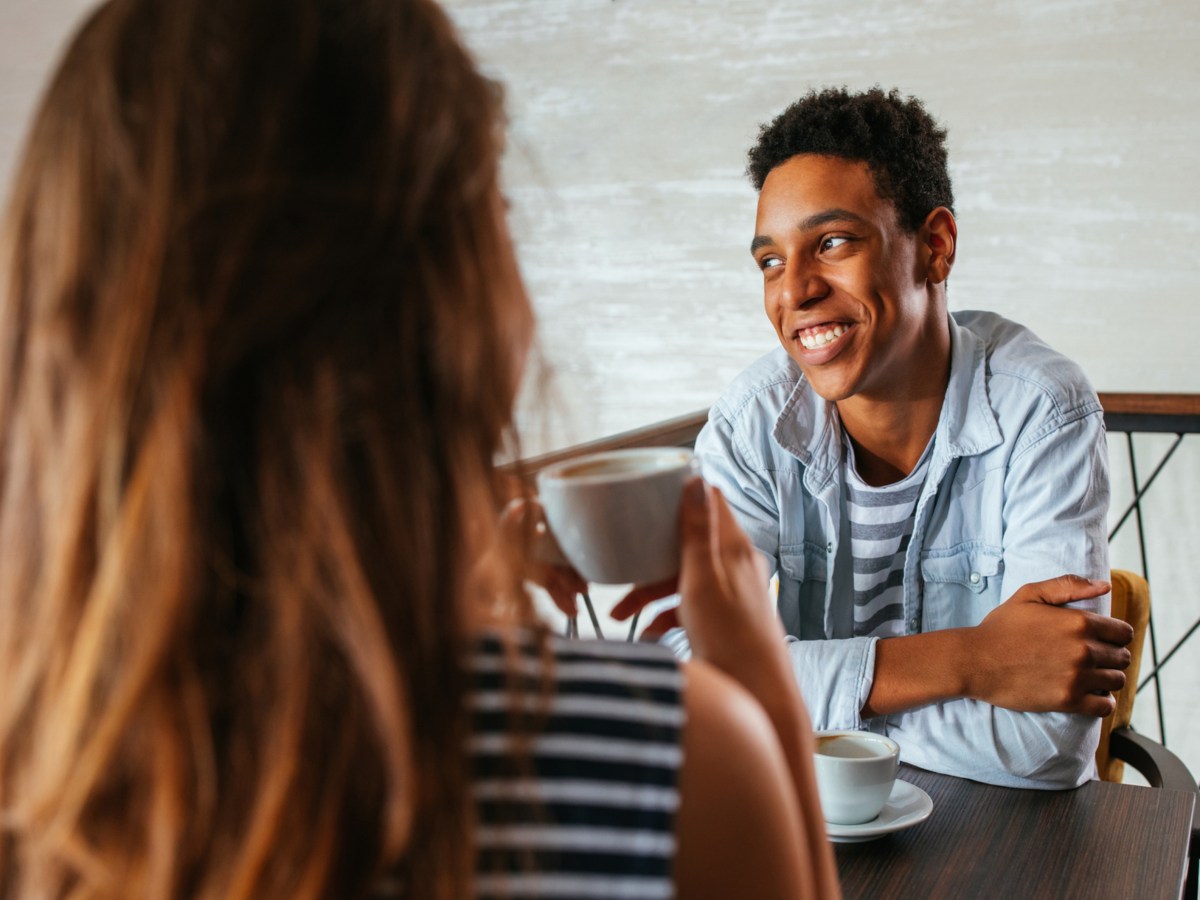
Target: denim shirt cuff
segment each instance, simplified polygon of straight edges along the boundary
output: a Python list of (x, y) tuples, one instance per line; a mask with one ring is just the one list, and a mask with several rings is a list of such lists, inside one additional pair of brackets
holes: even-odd
[(854, 679), (855, 691), (853, 715), (856, 722), (854, 728), (861, 730), (868, 728), (867, 723), (862, 716), (862, 710), (866, 705), (873, 686), (878, 638), (867, 638), (862, 643), (862, 651), (854, 661)]
[(865, 729), (861, 712), (873, 684), (876, 638), (864, 637), (832, 640), (802, 641), (790, 635), (786, 638), (791, 663), (815, 730)]

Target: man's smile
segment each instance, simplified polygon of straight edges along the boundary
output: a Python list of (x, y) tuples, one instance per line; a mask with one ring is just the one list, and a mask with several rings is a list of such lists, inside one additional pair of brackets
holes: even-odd
[(799, 329), (795, 337), (806, 350), (817, 350), (833, 342), (846, 333), (851, 326), (843, 322), (824, 322), (819, 325), (812, 325), (808, 328)]
[(806, 350), (816, 350), (834, 342), (844, 334), (852, 327), (852, 323), (836, 322), (826, 322), (821, 324), (800, 329), (795, 334), (796, 338)]

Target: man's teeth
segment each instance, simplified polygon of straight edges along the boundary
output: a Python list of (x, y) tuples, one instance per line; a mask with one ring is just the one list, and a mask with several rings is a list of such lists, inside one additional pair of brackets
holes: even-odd
[(799, 334), (799, 340), (804, 348), (814, 350), (832, 342), (843, 335), (847, 329), (845, 325), (839, 324), (825, 330), (810, 330)]

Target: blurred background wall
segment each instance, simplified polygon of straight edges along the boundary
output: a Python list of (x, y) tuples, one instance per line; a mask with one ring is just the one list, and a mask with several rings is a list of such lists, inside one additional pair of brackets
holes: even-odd
[[(521, 417), (525, 449), (536, 452), (617, 432), (707, 407), (738, 370), (774, 345), (774, 335), (761, 310), (760, 277), (748, 254), (756, 198), (744, 175), (745, 153), (761, 125), (807, 89), (833, 85), (894, 88), (919, 96), (947, 129), (960, 233), (950, 308), (989, 308), (1020, 321), (1082, 364), (1100, 391), (1200, 392), (1194, 343), (1200, 335), (1200, 167), (1200, 9), (1193, 0), (1141, 3), (1032, 0), (822, 3), (794, 0), (450, 0), (446, 5), (486, 69), (505, 84), (511, 123), (505, 180), (524, 272), (541, 321), (542, 371), (532, 379)], [(1167, 649), (1200, 614), (1195, 561), (1200, 550), (1200, 441), (1185, 439), (1145, 504), (1159, 645)], [(0, 184), (7, 186), (30, 111), (57, 52), (89, 2), (82, 0), (0, 0)], [(1200, 720), (1191, 714), (1200, 691), (1200, 637), (1163, 669), (1168, 742), (1200, 776)], [(1124, 438), (1112, 439), (1115, 518), (1131, 495)], [(1113, 563), (1140, 571), (1140, 555), (1129, 529), (1113, 545)], [(1171, 440), (1149, 435), (1135, 441), (1142, 477)], [(1156, 705), (1144, 692), (1134, 717), (1139, 729), (1158, 737)]]

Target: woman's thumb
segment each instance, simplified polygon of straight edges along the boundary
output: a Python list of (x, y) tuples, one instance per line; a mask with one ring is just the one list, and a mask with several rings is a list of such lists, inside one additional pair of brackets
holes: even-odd
[(680, 514), (680, 536), (682, 559), (682, 568), (685, 570), (711, 557), (711, 524), (709, 488), (700, 477), (693, 477), (685, 484), (681, 501)]

